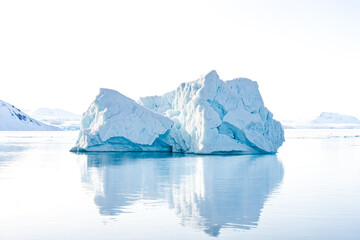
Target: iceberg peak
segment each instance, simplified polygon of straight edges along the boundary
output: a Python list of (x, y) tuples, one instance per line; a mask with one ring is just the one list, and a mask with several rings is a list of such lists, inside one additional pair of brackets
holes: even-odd
[(205, 81), (217, 80), (219, 79), (219, 75), (217, 74), (216, 70), (213, 70), (211, 71), (204, 76)]

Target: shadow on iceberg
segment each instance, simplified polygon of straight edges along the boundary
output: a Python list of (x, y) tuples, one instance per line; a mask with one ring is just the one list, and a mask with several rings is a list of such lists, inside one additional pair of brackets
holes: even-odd
[(211, 156), (188, 155), (167, 153), (94, 153), (86, 155), (87, 159), (83, 162), (82, 175), (82, 182), (95, 193), (94, 201), (102, 215), (113, 216), (127, 212), (130, 206), (138, 201), (155, 200), (159, 202), (165, 202), (169, 208), (175, 211), (180, 220), (181, 225), (201, 230), (212, 236), (218, 236), (222, 228), (242, 229), (247, 230), (257, 226), (262, 209), (268, 197), (281, 182), (284, 174), (283, 166), (278, 160), (276, 155)]

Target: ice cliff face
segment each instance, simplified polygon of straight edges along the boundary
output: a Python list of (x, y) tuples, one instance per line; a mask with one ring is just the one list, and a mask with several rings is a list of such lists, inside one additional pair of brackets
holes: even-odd
[(173, 124), (171, 120), (144, 107), (116, 91), (108, 89), (100, 89), (100, 92), (89, 108), (84, 114), (82, 120), (80, 134), (76, 146), (71, 150), (76, 151), (171, 151), (171, 146), (163, 142), (160, 136), (163, 136), (170, 129)]
[(218, 78), (217, 72), (213, 71), (195, 81), (181, 84), (177, 89), (162, 96), (152, 96), (139, 99), (139, 104), (115, 91), (102, 89), (94, 102), (83, 117), (80, 135), (76, 147), (72, 150), (97, 151), (167, 151), (206, 154), (242, 154), (275, 153), (285, 140), (281, 124), (273, 119), (271, 113), (265, 108), (256, 82), (242, 78), (224, 82)]
[(32, 118), (23, 112), (19, 109), (10, 104), (0, 100), (0, 131), (56, 131), (60, 130), (59, 128), (45, 124)]
[(195, 81), (181, 84), (177, 89), (162, 96), (156, 96), (141, 98), (140, 103), (144, 106), (162, 114), (175, 122), (174, 126), (171, 130), (169, 136), (174, 140), (173, 151), (208, 154), (221, 153), (240, 153), (244, 154), (253, 153), (274, 153), (281, 146), (284, 140), (283, 130), (281, 124), (272, 118), (272, 113), (265, 108), (263, 101), (259, 92), (257, 83), (245, 78), (241, 78), (223, 82), (214, 70), (206, 75)]

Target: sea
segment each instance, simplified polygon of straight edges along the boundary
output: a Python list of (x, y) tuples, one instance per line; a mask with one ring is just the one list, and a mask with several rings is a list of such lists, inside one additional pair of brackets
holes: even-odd
[(297, 239), (332, 240), (360, 239), (360, 129), (285, 129), (286, 140), (276, 154), (258, 155), (205, 155), (162, 153), (121, 153), (117, 152), (73, 153), (69, 151), (76, 141), (78, 133), (73, 131), (55, 132), (0, 132), (0, 240), (33, 240), (149, 239), (153, 240), (166, 239), (261, 239), (288, 240)]

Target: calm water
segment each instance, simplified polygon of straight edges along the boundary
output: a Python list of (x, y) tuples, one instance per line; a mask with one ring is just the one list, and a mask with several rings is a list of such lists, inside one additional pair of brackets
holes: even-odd
[(287, 130), (286, 135), (287, 139), (277, 155), (247, 156), (205, 156), (159, 153), (121, 153), (75, 154), (68, 151), (75, 141), (77, 132), (0, 132), (0, 239), (183, 239), (360, 239), (360, 132), (353, 130)]

